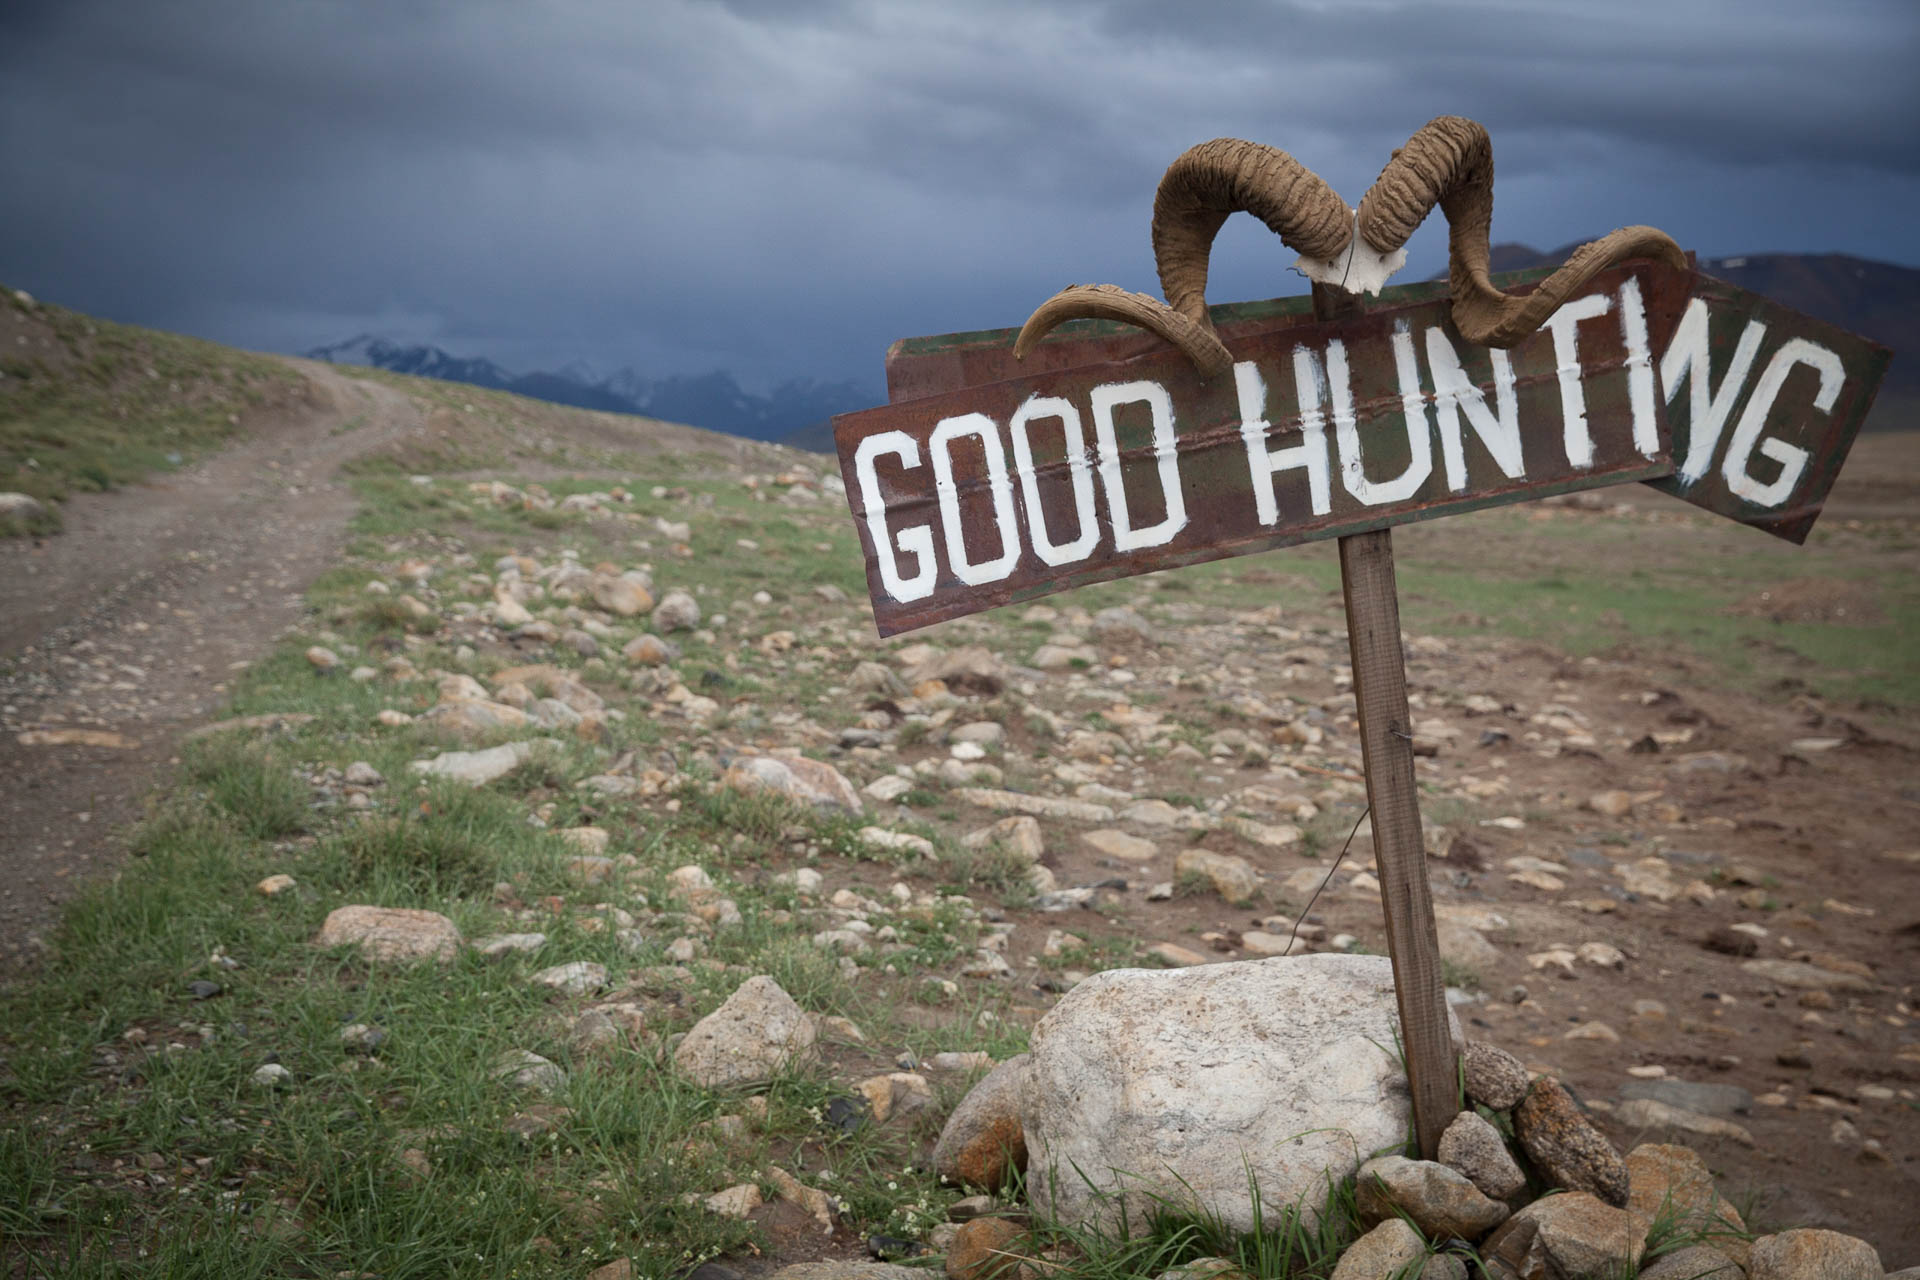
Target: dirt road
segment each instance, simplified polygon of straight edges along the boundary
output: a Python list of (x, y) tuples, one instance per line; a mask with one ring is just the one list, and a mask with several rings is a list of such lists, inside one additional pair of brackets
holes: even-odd
[[(423, 429), (423, 413), (399, 390), (346, 376), (325, 364), (292, 360), (306, 381), (290, 405), (255, 413), (235, 445), (193, 466), (125, 492), (79, 495), (65, 505), (65, 531), (55, 538), (0, 541), (0, 779), (0, 955), (0, 974), (31, 961), (73, 887), (93, 873), (110, 870), (123, 849), (123, 832), (185, 731), (214, 714), (237, 664), (256, 658), (299, 617), (307, 583), (337, 559), (354, 502), (338, 467)], [(94, 743), (60, 741), (70, 730), (109, 735)], [(20, 741), (30, 729), (53, 739), (36, 746)]]

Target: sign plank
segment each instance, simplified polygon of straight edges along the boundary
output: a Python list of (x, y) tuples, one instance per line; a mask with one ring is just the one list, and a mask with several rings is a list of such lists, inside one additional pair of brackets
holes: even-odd
[[(1804, 542), (1870, 408), (1891, 357), (1886, 348), (1714, 277), (1696, 272), (1681, 323), (1658, 348), (1658, 382), (1669, 413), (1677, 472), (1647, 483), (1695, 505), (1797, 543)], [(1056, 331), (1022, 363), (1011, 358), (1016, 329), (1008, 328), (899, 340), (887, 354), (890, 399), (917, 398), (1019, 376), (1024, 372), (1136, 359), (1161, 347), (1160, 340), (1127, 325), (1079, 320)], [(1215, 326), (1228, 341), (1313, 322), (1308, 298), (1298, 297), (1212, 306)], [(1449, 296), (1447, 283), (1442, 281), (1390, 287), (1381, 294), (1382, 305), (1397, 306)], [(1550, 268), (1495, 276), (1495, 285), (1517, 293), (1550, 273)]]
[(1650, 482), (1683, 500), (1798, 544), (1804, 542), (1873, 401), (1891, 357), (1886, 348), (1716, 278), (1698, 274), (1690, 301), (1660, 359), (1660, 380), (1674, 430), (1675, 475)]
[[(1585, 488), (1664, 476), (1674, 469), (1654, 359), (1668, 344), (1688, 299), (1692, 274), (1636, 262), (1602, 274), (1540, 331), (1509, 352), (1468, 346), (1451, 327), (1443, 286), (1425, 301), (1402, 301), (1332, 325), (1280, 313), (1249, 333), (1227, 333), (1234, 374), (1203, 382), (1180, 353), (1155, 339), (1117, 332), (1093, 338), (1129, 347), (1102, 351), (1103, 363), (1047, 368), (835, 418), (836, 439), (881, 633), (891, 634), (1079, 585)], [(956, 344), (922, 385), (992, 367), (998, 344)]]

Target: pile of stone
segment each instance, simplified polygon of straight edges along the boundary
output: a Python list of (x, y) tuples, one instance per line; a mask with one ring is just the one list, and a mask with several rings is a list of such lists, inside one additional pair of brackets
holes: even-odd
[[(1030, 1052), (1002, 1063), (979, 1082), (950, 1116), (934, 1153), (935, 1168), (948, 1180), (992, 1192), (1005, 1191), (1024, 1172), (1028, 1204), (973, 1218), (947, 1235), (947, 1274), (957, 1280), (1010, 1277), (1025, 1258), (1034, 1277), (1048, 1269), (1026, 1227), (1029, 1215), (1121, 1233), (1139, 1230), (1157, 1210), (1179, 1206), (1245, 1230), (1291, 1206), (1311, 1223), (1350, 1180), (1357, 1233), (1332, 1273), (1335, 1280), (1423, 1279), (1567, 1280), (1638, 1275), (1656, 1280), (1880, 1280), (1882, 1264), (1867, 1242), (1828, 1231), (1796, 1230), (1754, 1239), (1697, 1154), (1682, 1146), (1648, 1144), (1622, 1157), (1557, 1079), (1534, 1075), (1504, 1050), (1459, 1036), (1467, 1107), (1448, 1125), (1433, 1161), (1405, 1157), (1411, 1104), (1397, 1055), (1391, 965), (1382, 957), (1314, 954), (1174, 971), (1120, 970), (1099, 974), (1076, 987), (1036, 1026)], [(1224, 1261), (1207, 1275), (1230, 1280), (1238, 1273)]]

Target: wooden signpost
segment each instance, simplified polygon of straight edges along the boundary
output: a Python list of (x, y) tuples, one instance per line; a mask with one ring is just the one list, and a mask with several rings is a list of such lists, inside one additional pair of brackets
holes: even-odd
[[(1058, 329), (1016, 360), (1014, 328), (901, 341), (888, 354), (889, 405), (835, 418), (835, 438), (880, 632), (885, 636), (1078, 585), (1338, 537), (1355, 692), (1378, 870), (1419, 1145), (1428, 1159), (1455, 1112), (1455, 1071), (1418, 810), (1390, 526), (1602, 485), (1646, 480), (1685, 500), (1796, 542), (1805, 541), (1889, 359), (1883, 348), (1668, 261), (1628, 260), (1590, 274), (1530, 331), (1500, 350), (1463, 339), (1446, 283), (1387, 289), (1373, 306), (1330, 284), (1315, 283), (1313, 297), (1206, 309), (1232, 369), (1210, 379), (1163, 339), (1108, 320), (1080, 319)], [(1541, 285), (1542, 272), (1498, 281), (1515, 297)]]

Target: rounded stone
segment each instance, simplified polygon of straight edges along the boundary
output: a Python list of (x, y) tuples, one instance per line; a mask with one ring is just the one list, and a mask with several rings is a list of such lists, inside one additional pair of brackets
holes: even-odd
[(1608, 1205), (1623, 1209), (1629, 1201), (1629, 1177), (1623, 1157), (1580, 1111), (1570, 1094), (1558, 1081), (1542, 1076), (1513, 1112), (1516, 1135), (1526, 1154), (1551, 1185), (1567, 1190), (1589, 1192)]
[(1748, 1267), (1749, 1280), (1880, 1280), (1885, 1273), (1876, 1250), (1864, 1240), (1837, 1232), (1812, 1228), (1792, 1230), (1754, 1240)]
[(1476, 1112), (1462, 1111), (1443, 1133), (1437, 1151), (1440, 1162), (1464, 1176), (1483, 1194), (1495, 1200), (1506, 1201), (1524, 1191), (1527, 1180), (1496, 1128)]
[(1251, 1231), (1255, 1219), (1249, 1182), (1257, 1184), (1267, 1216), (1294, 1205), (1314, 1220), (1329, 1177), (1344, 1180), (1370, 1153), (1402, 1143), (1411, 1110), (1403, 1068), (1390, 1051), (1398, 1029), (1390, 961), (1385, 957), (1321, 954), (1163, 970), (1114, 970), (1094, 975), (1073, 988), (1035, 1027), (1021, 1116), (1029, 1155), (1027, 1186), (1035, 1209), (1070, 1223), (1141, 1224), (1163, 1204), (1182, 1204), (1214, 1215), (1230, 1230)]
[(1490, 1044), (1476, 1041), (1467, 1044), (1463, 1059), (1466, 1092), (1470, 1099), (1494, 1110), (1511, 1110), (1526, 1096), (1531, 1080), (1526, 1068), (1511, 1054)]
[(1026, 1082), (1029, 1056), (1022, 1053), (995, 1067), (971, 1089), (944, 1125), (932, 1157), (934, 1171), (951, 1182), (997, 1190), (1027, 1165), (1027, 1149), (1019, 1111)]
[(1019, 1265), (1018, 1258), (1006, 1256), (1016, 1252), (1023, 1233), (1019, 1225), (1005, 1218), (980, 1217), (961, 1224), (946, 1254), (945, 1275), (951, 1280), (991, 1280), (995, 1277), (1013, 1277)]

